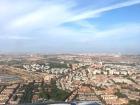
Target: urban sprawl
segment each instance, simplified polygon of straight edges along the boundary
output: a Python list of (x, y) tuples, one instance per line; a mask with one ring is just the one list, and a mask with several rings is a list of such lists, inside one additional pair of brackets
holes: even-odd
[(132, 55), (110, 54), (56, 54), (52, 55), (34, 54), (23, 54), (25, 55), (7, 54), (8, 55), (1, 54), (0, 57), (0, 105), (16, 105), (28, 103), (56, 103), (54, 102), (76, 103), (85, 102), (90, 103), (94, 103), (94, 105), (140, 105), (140, 55)]

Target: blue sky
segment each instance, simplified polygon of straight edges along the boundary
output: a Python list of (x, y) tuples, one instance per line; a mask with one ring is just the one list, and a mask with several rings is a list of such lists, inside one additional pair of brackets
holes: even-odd
[(58, 53), (78, 52), (89, 53), (119, 53), (117, 52), (124, 53), (140, 53), (140, 0), (0, 0), (0, 52), (32, 52), (37, 53), (35, 52)]

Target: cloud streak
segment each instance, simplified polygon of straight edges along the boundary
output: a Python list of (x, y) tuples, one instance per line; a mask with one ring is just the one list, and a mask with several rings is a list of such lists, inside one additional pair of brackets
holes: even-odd
[(77, 15), (77, 14), (70, 9), (74, 6), (75, 6), (74, 3), (67, 3), (66, 5), (64, 1), (62, 4), (53, 2), (50, 2), (44, 6), (32, 12), (26, 14), (22, 16), (15, 19), (8, 24), (9, 28), (14, 29), (14, 28), (16, 29), (22, 27), (20, 28), (30, 27), (34, 27), (35, 25), (39, 27), (44, 26), (48, 28), (58, 25), (60, 25), (69, 22), (73, 22), (85, 20), (89, 18), (94, 18), (100, 15), (105, 12), (111, 11), (112, 10), (129, 6), (133, 5), (138, 4), (140, 3), (140, 0), (128, 0), (130, 1), (115, 4), (107, 7), (101, 8), (94, 10), (88, 10), (81, 13)]
[[(14, 29), (27, 28), (39, 27), (41, 28), (43, 27), (50, 28), (54, 26), (59, 25), (62, 23), (63, 23), (63, 21), (67, 19), (67, 18), (72, 16), (72, 14), (69, 10), (74, 4), (75, 3), (67, 2), (69, 3), (62, 2), (62, 4), (58, 2), (54, 2), (54, 0), (50, 1), (49, 1), (38, 7), (32, 11), (28, 13), (23, 14), (17, 17), (10, 22), (9, 21), (8, 28)], [(7, 27), (6, 25), (5, 27)]]
[[(140, 28), (140, 23), (131, 22), (123, 23), (112, 24), (108, 28), (103, 30), (99, 27), (97, 27), (98, 23), (91, 22), (91, 21), (87, 19), (92, 18), (94, 22), (94, 18), (98, 18), (98, 16), (103, 17), (104, 17), (104, 13), (118, 9), (135, 5), (140, 4), (140, 0), (124, 0), (120, 2), (120, 0), (116, 3), (110, 4), (107, 6), (102, 6), (92, 9), (87, 5), (88, 10), (87, 8), (86, 10), (81, 6), (78, 7), (78, 3), (74, 0), (69, 1), (65, 0), (57, 0), (43, 1), (33, 0), (29, 1), (29, 0), (14, 2), (13, 4), (11, 1), (5, 0), (7, 1), (0, 1), (0, 13), (1, 17), (0, 18), (0, 40), (6, 39), (11, 40), (17, 41), (18, 40), (29, 41), (30, 44), (35, 46), (38, 44), (36, 43), (34, 44), (33, 40), (36, 42), (45, 44), (44, 45), (44, 46), (48, 44), (54, 46), (57, 42), (59, 46), (65, 45), (63, 46), (69, 46), (74, 43), (80, 46), (80, 44), (87, 43), (94, 43), (95, 40), (117, 37), (123, 37), (122, 34), (126, 36), (129, 36), (138, 35)], [(113, 28), (111, 27), (114, 26)]]
[(111, 11), (112, 10), (121, 8), (134, 5), (139, 4), (140, 4), (140, 0), (129, 0), (129, 1), (116, 4), (106, 7), (101, 8), (96, 10), (88, 10), (83, 13), (80, 14), (75, 16), (72, 18), (66, 21), (70, 22), (77, 21), (78, 21), (90, 18), (98, 17), (100, 15), (105, 12)]

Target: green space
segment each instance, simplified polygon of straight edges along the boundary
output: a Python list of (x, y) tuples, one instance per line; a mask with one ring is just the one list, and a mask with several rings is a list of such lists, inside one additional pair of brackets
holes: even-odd
[(130, 100), (128, 104), (129, 105), (140, 105), (140, 100), (136, 101), (137, 100)]
[(6, 86), (0, 86), (0, 94), (1, 92), (4, 88)]
[(62, 63), (51, 63), (49, 64), (50, 68), (68, 68), (67, 64), (65, 63), (60, 64)]
[(24, 86), (25, 90), (23, 97), (21, 99), (21, 103), (31, 103), (33, 93), (32, 92), (32, 91), (34, 87), (34, 83), (30, 83), (26, 86)]
[(56, 83), (53, 79), (49, 85), (43, 84), (41, 86), (41, 90), (39, 94), (40, 98), (43, 98), (49, 100), (59, 101), (63, 101), (68, 97), (69, 93), (68, 92), (57, 88)]
[(126, 98), (128, 97), (124, 94), (122, 94), (119, 90), (114, 94), (120, 98)]

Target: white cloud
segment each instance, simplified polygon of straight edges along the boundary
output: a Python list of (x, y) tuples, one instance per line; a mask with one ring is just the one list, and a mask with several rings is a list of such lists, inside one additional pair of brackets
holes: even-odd
[(89, 10), (84, 12), (84, 14), (82, 11), (82, 13), (71, 18), (67, 20), (69, 22), (78, 21), (86, 19), (100, 16), (102, 13), (116, 9), (125, 7), (137, 4), (140, 4), (140, 0), (129, 0), (129, 1), (116, 4), (110, 5), (112, 6), (105, 7), (95, 10)]
[(69, 12), (69, 8), (73, 6), (73, 5), (71, 2), (69, 5), (65, 4), (59, 4), (61, 3), (56, 4), (55, 2), (49, 2), (44, 5), (39, 7), (37, 7), (39, 8), (29, 13), (25, 14), (23, 14), (20, 16), (11, 21), (8, 25), (10, 27), (7, 27), (13, 29), (28, 28), (41, 27), (41, 28), (43, 27), (50, 28), (50, 27), (58, 25), (64, 22), (64, 20), (67, 20), (65, 19), (71, 16), (71, 12)]
[[(125, 2), (114, 4), (113, 5), (102, 8), (97, 9), (95, 10), (91, 10), (85, 11), (80, 14), (76, 14), (75, 9), (71, 9), (76, 6), (76, 2), (67, 2), (63, 0), (61, 2), (57, 2), (54, 0), (42, 3), (36, 1), (32, 6), (32, 2), (26, 1), (26, 0), (23, 2), (13, 3), (11, 2), (9, 3), (8, 2), (2, 3), (4, 5), (0, 11), (4, 11), (2, 14), (5, 12), (5, 14), (11, 13), (9, 12), (16, 13), (12, 16), (10, 20), (6, 20), (6, 21), (3, 27), (6, 34), (13, 34), (18, 37), (12, 38), (11, 36), (11, 39), (24, 39), (28, 36), (28, 32), (32, 34), (31, 32), (35, 30), (39, 29), (40, 32), (39, 32), (42, 36), (47, 35), (45, 36), (50, 35), (54, 36), (57, 35), (62, 36), (81, 37), (81, 41), (85, 42), (88, 41), (87, 35), (90, 37), (99, 38), (111, 35), (114, 35), (114, 33), (121, 32), (123, 33), (125, 29), (123, 28), (115, 28), (103, 31), (96, 28), (96, 25), (91, 24), (87, 21), (85, 20), (92, 17), (93, 18), (105, 12), (120, 8), (138, 4), (140, 3), (140, 0), (130, 0)], [(80, 27), (84, 27), (84, 30), (74, 29), (72, 29), (68, 27), (61, 25), (68, 22), (71, 22), (80, 26)], [(7, 3), (9, 4), (6, 8), (4, 7)], [(35, 36), (31, 35), (31, 38)], [(85, 38), (87, 40), (82, 40)], [(12, 11), (12, 7), (14, 8)], [(28, 4), (27, 6), (25, 5)], [(24, 10), (23, 12), (21, 11)]]
[(140, 33), (140, 23), (135, 24), (137, 23), (133, 24), (135, 23), (128, 23), (126, 24), (117, 25), (112, 28), (108, 29), (104, 31), (101, 31), (100, 29), (99, 33), (98, 31), (95, 37), (96, 38), (102, 38), (109, 37), (107, 38), (112, 37), (121, 37), (119, 36), (125, 37), (127, 35), (128, 36), (132, 35), (130, 36), (137, 35)]
[[(72, 49), (73, 48), (83, 48), (88, 46), (89, 48), (93, 48), (93, 46), (103, 45), (102, 39), (107, 39), (115, 37), (115, 38), (120, 37), (124, 37), (124, 35), (131, 36), (135, 35), (139, 35), (140, 31), (140, 23), (130, 23), (128, 20), (126, 24), (123, 23), (119, 26), (115, 24), (113, 28), (112, 26), (113, 24), (107, 29), (102, 30), (96, 27), (97, 23), (94, 24), (94, 22), (90, 23), (89, 18), (95, 18), (99, 16), (102, 16), (103, 13), (111, 11), (115, 9), (121, 8), (138, 4), (140, 3), (140, 0), (118, 0), (117, 1), (115, 0), (110, 0), (116, 2), (111, 4), (109, 2), (105, 7), (105, 3), (101, 6), (96, 6), (92, 7), (95, 9), (91, 9), (88, 5), (87, 7), (88, 9), (83, 8), (79, 6), (76, 4), (76, 0), (40, 0), (12, 0), (14, 1), (6, 0), (0, 0), (0, 41), (5, 43), (4, 49), (5, 47), (11, 41), (14, 43), (22, 41), (26, 47), (23, 48), (23, 52), (25, 48), (32, 49), (34, 46), (35, 50), (38, 46), (38, 49), (44, 48), (45, 49), (47, 44), (51, 48), (57, 48), (58, 50), (62, 47), (68, 49), (70, 45)], [(26, 40), (29, 40), (28, 43), (26, 43)], [(81, 0), (85, 2), (87, 1), (85, 0)], [(107, 0), (103, 0), (107, 2), (109, 1)], [(119, 1), (121, 1), (121, 3), (119, 3)], [(7, 40), (8, 38), (8, 41), (4, 41)], [(95, 5), (97, 4), (92, 4)]]
[(5, 40), (5, 39), (16, 40), (31, 40), (32, 38), (31, 37), (23, 36), (15, 36), (11, 35), (13, 36), (0, 36), (0, 39)]
[(89, 29), (89, 30), (87, 29), (88, 32), (87, 32), (85, 37), (81, 37), (81, 38), (80, 42), (84, 42), (85, 43), (94, 41), (102, 39), (106, 39), (119, 38), (129, 37), (132, 36), (132, 37), (136, 35), (137, 36), (139, 35), (140, 31), (140, 23), (134, 23), (136, 24), (132, 23), (129, 23), (125, 24), (117, 25), (113, 27), (111, 27), (105, 30), (101, 30), (97, 29), (95, 30)]
[(36, 9), (28, 13), (23, 14), (17, 17), (10, 22), (9, 23), (9, 24), (4, 27), (7, 27), (8, 25), (8, 28), (13, 30), (14, 29), (26, 28), (41, 27), (42, 29), (42, 26), (48, 28), (58, 25), (60, 25), (67, 22), (80, 21), (86, 19), (95, 17), (102, 14), (102, 13), (116, 9), (128, 6), (134, 5), (140, 3), (140, 0), (129, 0), (129, 1), (112, 5), (107, 7), (101, 8), (95, 10), (91, 10), (85, 11), (80, 14), (75, 14), (74, 10), (72, 10), (70, 9), (76, 5), (72, 2), (67, 2), (69, 3), (63, 2), (61, 3), (52, 1), (47, 3), (42, 6), (42, 5)]

